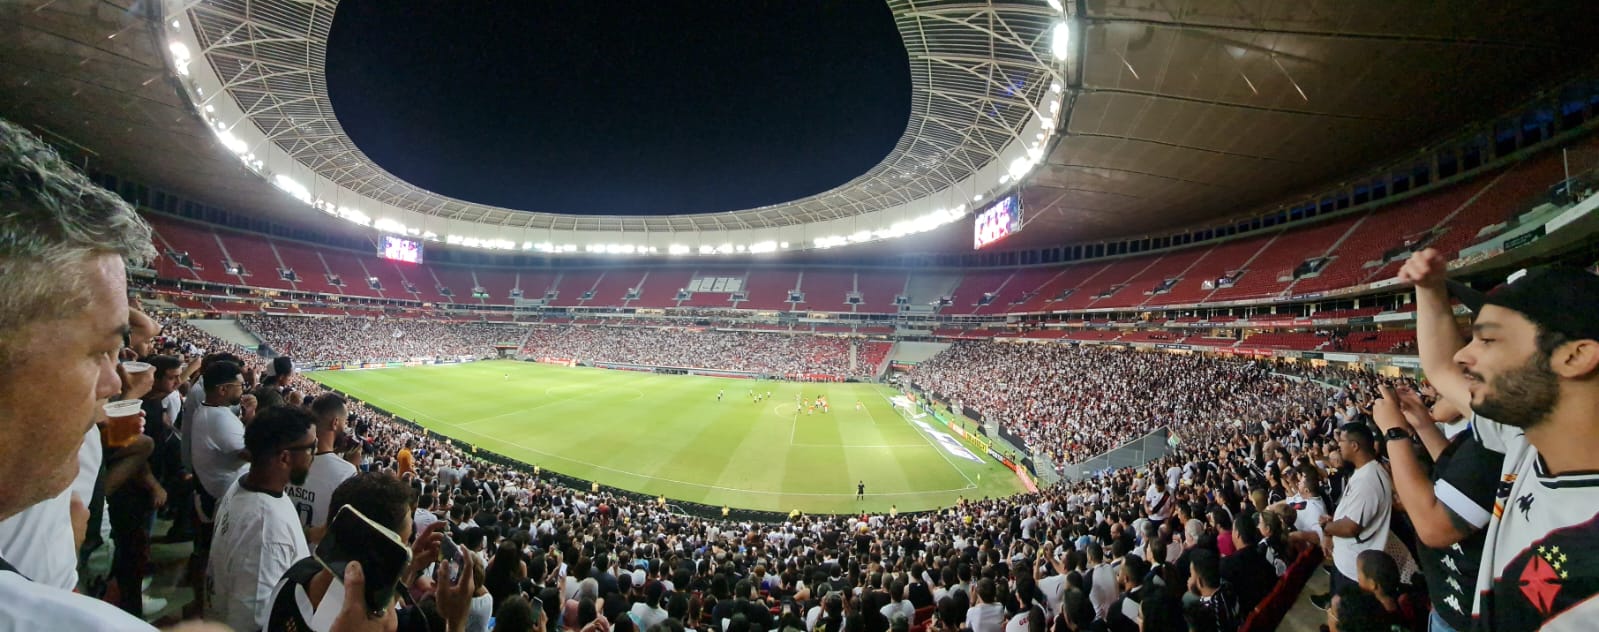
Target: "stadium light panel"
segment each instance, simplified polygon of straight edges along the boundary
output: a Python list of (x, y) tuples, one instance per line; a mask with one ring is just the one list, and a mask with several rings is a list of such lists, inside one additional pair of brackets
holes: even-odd
[(1056, 25), (1052, 32), (1051, 45), (1053, 57), (1057, 60), (1065, 60), (1069, 52), (1070, 38), (1070, 26), (1068, 22), (1062, 21)]
[(192, 57), (190, 52), (186, 45), (181, 42), (174, 41), (169, 44), (169, 51), (173, 59), (174, 67), (177, 73), (182, 76), (190, 76), (189, 67)]
[(1064, 8), (1060, 1), (1061, 0), (1047, 0), (1048, 5), (1054, 10), (1060, 12), (1064, 12)]
[(1033, 161), (1027, 157), (1019, 157), (1012, 161), (1008, 167), (1007, 172), (1010, 177), (1020, 181), (1033, 167)]
[[(279, 173), (274, 179), (275, 185), (280, 189), (286, 192), (305, 203), (310, 204), (312, 200), (309, 190), (303, 185), (289, 177)], [(235, 138), (235, 141), (242, 143)]]

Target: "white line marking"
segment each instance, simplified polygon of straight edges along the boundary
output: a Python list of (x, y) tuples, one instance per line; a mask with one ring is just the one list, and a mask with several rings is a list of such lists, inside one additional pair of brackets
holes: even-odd
[(977, 487), (976, 483), (959, 467), (955, 464), (945, 452), (941, 446), (937, 445), (931, 437), (925, 432), (911, 424), (910, 420), (906, 417), (905, 413), (894, 406), (892, 401), (878, 389), (878, 394), (891, 406), (907, 425), (912, 425), (912, 429), (918, 436), (923, 438), (933, 450), (943, 457), (946, 462), (962, 476), (968, 483), (973, 488)]

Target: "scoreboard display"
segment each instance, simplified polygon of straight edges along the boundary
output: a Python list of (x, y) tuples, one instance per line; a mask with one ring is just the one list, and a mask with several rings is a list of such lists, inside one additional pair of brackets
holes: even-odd
[(974, 227), (974, 249), (979, 249), (1003, 239), (1020, 230), (1022, 223), (1019, 195), (1010, 195), (996, 202), (977, 214)]
[(419, 241), (384, 235), (381, 239), (379, 254), (382, 258), (410, 263), (423, 263), (423, 248)]

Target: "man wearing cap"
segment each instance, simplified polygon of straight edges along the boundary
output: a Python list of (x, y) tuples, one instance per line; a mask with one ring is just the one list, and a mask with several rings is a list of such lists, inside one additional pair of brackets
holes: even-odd
[[(1414, 254), (1399, 273), (1399, 279), (1416, 285), (1418, 349), (1424, 371), (1438, 392), (1455, 407), (1473, 414), (1472, 426), (1488, 447), (1506, 454), (1482, 555), (1473, 614), (1478, 626), (1498, 630), (1571, 629), (1587, 626), (1599, 616), (1599, 564), (1599, 479), (1599, 408), (1599, 278), (1580, 269), (1557, 267), (1517, 272), (1505, 284), (1484, 295), (1457, 284), (1446, 284), (1444, 259), (1431, 249)], [(1471, 342), (1462, 347), (1449, 303), (1451, 292), (1476, 313)]]
[(261, 382), (254, 391), (257, 402), (257, 411), (264, 411), (275, 407), (287, 405), (283, 396), (283, 388), (289, 384), (294, 372), (294, 368), (291, 358), (287, 356), (280, 356), (273, 359), (267, 368)]

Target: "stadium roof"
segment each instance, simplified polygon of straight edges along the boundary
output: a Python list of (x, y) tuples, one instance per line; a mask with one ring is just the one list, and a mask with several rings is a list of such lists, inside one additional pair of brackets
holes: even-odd
[[(806, 240), (879, 213), (881, 229), (935, 208), (953, 210), (1016, 186), (1007, 176), (1021, 157), (1029, 226), (1005, 247), (1084, 241), (1153, 232), (1241, 214), (1354, 173), (1491, 115), (1529, 96), (1529, 91), (1593, 63), (1599, 25), (1571, 14), (1570, 3), (1450, 3), (1347, 0), (1316, 2), (1189, 0), (1157, 5), (1129, 0), (1085, 0), (1064, 6), (1071, 35), (1064, 61), (1052, 51), (1062, 14), (1055, 0), (1003, 2), (889, 1), (912, 64), (913, 96), (910, 123), (895, 150), (873, 169), (834, 190), (785, 204), (727, 213), (644, 217), (580, 216), (497, 208), (445, 198), (400, 181), (367, 159), (342, 131), (328, 103), (321, 58), (336, 3), (332, 0), (25, 0), (0, 9), (0, 114), (88, 151), (99, 167), (215, 204), (329, 231), (353, 228), (330, 214), (313, 212), (262, 178), (269, 173), (295, 175), (326, 210), (369, 198), (432, 219), (512, 231), (588, 230), (624, 234), (742, 233), (789, 226)], [(229, 95), (195, 93), (196, 83), (178, 74), (173, 41), (193, 41), (191, 69), (216, 76)], [(969, 231), (959, 223), (918, 238), (914, 245), (943, 252), (970, 249)], [(241, 152), (222, 147), (215, 124), (266, 141)], [(208, 106), (238, 114), (224, 122)], [(259, 152), (263, 167), (239, 159)]]

